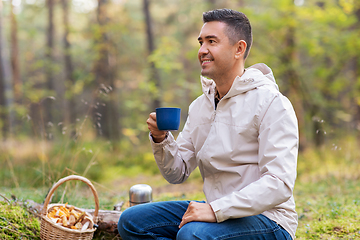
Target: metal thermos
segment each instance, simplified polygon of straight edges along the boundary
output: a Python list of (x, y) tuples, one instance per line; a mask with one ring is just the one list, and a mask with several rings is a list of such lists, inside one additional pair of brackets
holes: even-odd
[(152, 202), (152, 189), (149, 185), (143, 184), (138, 184), (133, 186), (132, 186), (129, 191), (129, 199), (130, 207), (133, 206), (140, 204)]

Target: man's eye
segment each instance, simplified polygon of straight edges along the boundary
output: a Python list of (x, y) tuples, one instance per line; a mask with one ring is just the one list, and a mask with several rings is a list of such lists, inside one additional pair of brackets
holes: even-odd
[(199, 42), (200, 46), (204, 45), (203, 44), (203, 42)]
[(213, 40), (209, 40), (210, 43), (215, 43), (215, 41)]

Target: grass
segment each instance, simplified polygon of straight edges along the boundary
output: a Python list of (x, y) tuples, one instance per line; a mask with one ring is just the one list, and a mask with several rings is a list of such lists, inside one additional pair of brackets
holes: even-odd
[(297, 206), (297, 210), (299, 218), (299, 225), (296, 233), (297, 239), (360, 239), (360, 199), (359, 195), (360, 189), (360, 181), (355, 179), (349, 180), (337, 179), (333, 177), (316, 182), (299, 183), (296, 187), (295, 196)]
[[(202, 189), (202, 179), (197, 169), (183, 185), (170, 185), (163, 179), (154, 162), (149, 144), (144, 139), (144, 144), (135, 145), (129, 141), (124, 141), (115, 145), (108, 142), (85, 138), (89, 141), (72, 141), (36, 142), (27, 139), (20, 141), (7, 142), (1, 146), (0, 178), (3, 184), (0, 188), (0, 193), (10, 199), (12, 194), (20, 200), (32, 199), (37, 202), (41, 203), (54, 182), (70, 174), (76, 174), (84, 176), (92, 181), (98, 193), (101, 209), (112, 209), (114, 205), (120, 202), (124, 202), (123, 210), (128, 206), (128, 190), (133, 184), (144, 183), (152, 186), (154, 201), (159, 201), (183, 199), (201, 200), (205, 199)], [(294, 192), (299, 220), (299, 224), (296, 234), (297, 239), (360, 239), (360, 150), (355, 139), (350, 138), (339, 141), (335, 144), (329, 142), (320, 149), (310, 148), (300, 154), (298, 162), (298, 176)], [(76, 181), (66, 183), (55, 191), (53, 202), (66, 202), (79, 207), (94, 208), (94, 198), (87, 185)], [(8, 235), (6, 238), (0, 235), (0, 239), (27, 239)], [(18, 218), (24, 223), (28, 221), (23, 218)]]
[(13, 205), (6, 202), (0, 202), (0, 239), (6, 240), (9, 239), (40, 239), (39, 232), (40, 234), (40, 221), (36, 218), (24, 208), (20, 206)]
[(298, 166), (298, 177), (294, 192), (299, 220), (299, 225), (296, 233), (297, 239), (360, 239), (360, 152), (356, 140), (350, 138), (339, 142), (338, 144), (331, 143), (319, 149), (310, 149), (300, 154)]

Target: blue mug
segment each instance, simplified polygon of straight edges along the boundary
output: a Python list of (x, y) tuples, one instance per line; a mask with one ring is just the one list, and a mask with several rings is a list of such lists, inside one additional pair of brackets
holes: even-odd
[(156, 108), (156, 118), (158, 129), (161, 130), (165, 131), (170, 130), (178, 130), (180, 125), (180, 117), (181, 109), (179, 108), (166, 107), (162, 108)]

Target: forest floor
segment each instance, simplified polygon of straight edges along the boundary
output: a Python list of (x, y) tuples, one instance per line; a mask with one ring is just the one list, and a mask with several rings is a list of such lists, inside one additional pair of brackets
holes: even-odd
[[(153, 190), (153, 201), (180, 200), (206, 200), (202, 190), (202, 179), (197, 168), (183, 184), (173, 185), (166, 182), (158, 171), (151, 152), (140, 149), (133, 155), (118, 155), (106, 150), (106, 145), (97, 143), (89, 146), (84, 146), (64, 151), (64, 145), (48, 147), (54, 152), (48, 152), (52, 165), (48, 167), (39, 159), (42, 155), (33, 151), (40, 149), (35, 147), (24, 148), (19, 152), (18, 147), (2, 149), (2, 154), (8, 159), (1, 165), (0, 174), (3, 184), (0, 189), (0, 239), (39, 239), (40, 229), (39, 220), (24, 208), (16, 205), (17, 201), (21, 202), (30, 199), (38, 203), (43, 202), (52, 182), (60, 176), (72, 174), (77, 172), (69, 172), (67, 167), (70, 163), (83, 164), (72, 168), (85, 169), (82, 176), (99, 176), (97, 180), (91, 180), (98, 193), (101, 210), (112, 210), (115, 204), (123, 202), (122, 211), (128, 207), (128, 193), (131, 186), (142, 183), (150, 185)], [(299, 154), (298, 165), (298, 177), (295, 185), (294, 194), (299, 221), (295, 239), (360, 239), (360, 150), (356, 141), (347, 141), (337, 143), (341, 148), (331, 144), (321, 149), (310, 149)], [(52, 202), (68, 202), (72, 205), (83, 208), (94, 208), (94, 200), (91, 190), (85, 185), (68, 182), (56, 190)], [(46, 171), (52, 178), (42, 180), (42, 171)], [(91, 154), (89, 150), (82, 149), (94, 149)], [(95, 146), (101, 149), (96, 151)], [(24, 155), (25, 150), (30, 152)], [(24, 157), (17, 154), (22, 153)]]
[[(298, 182), (294, 193), (297, 206), (297, 210), (299, 218), (299, 223), (295, 239), (360, 239), (360, 201), (359, 197), (360, 187), (360, 183), (359, 179), (337, 179), (332, 177), (314, 182)], [(19, 206), (9, 204), (4, 200), (0, 206), (0, 239), (39, 239), (39, 234), (40, 226), (37, 218), (30, 213), (26, 212), (26, 208)], [(163, 185), (153, 186), (153, 191), (154, 201), (160, 201), (186, 199), (203, 200), (204, 196), (201, 189), (201, 184), (198, 180), (178, 185), (171, 185), (167, 184)], [(100, 202), (107, 202), (109, 197), (100, 193)], [(141, 177), (128, 182), (142, 182), (143, 178)], [(126, 198), (124, 198), (125, 203), (122, 209), (123, 210), (129, 206)], [(157, 176), (153, 181), (158, 181)]]

